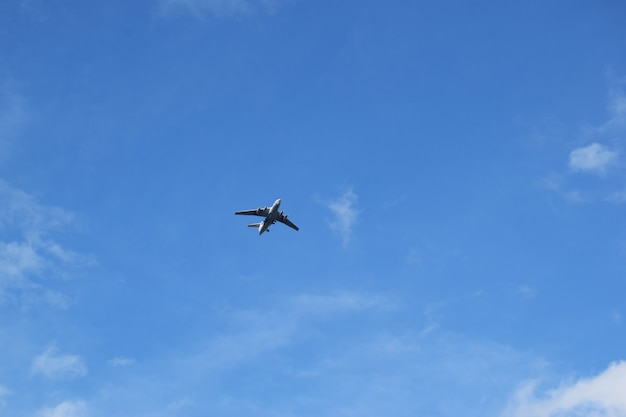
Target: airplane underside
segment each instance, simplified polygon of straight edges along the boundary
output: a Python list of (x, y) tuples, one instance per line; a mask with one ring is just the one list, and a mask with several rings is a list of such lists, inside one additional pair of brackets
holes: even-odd
[(258, 229), (259, 235), (266, 231), (270, 231), (269, 227), (278, 221), (288, 226), (297, 231), (299, 228), (289, 220), (287, 215), (283, 211), (279, 211), (279, 208), (281, 200), (277, 199), (271, 207), (260, 207), (256, 209), (239, 211), (235, 212), (236, 215), (253, 215), (265, 217), (265, 220), (261, 222), (248, 224), (248, 227), (254, 227)]
[(260, 234), (264, 232), (268, 232), (270, 231), (269, 227), (265, 229), (264, 228), (264, 223), (262, 222), (260, 223), (256, 223), (248, 224), (248, 227), (254, 227), (258, 229), (259, 233)]

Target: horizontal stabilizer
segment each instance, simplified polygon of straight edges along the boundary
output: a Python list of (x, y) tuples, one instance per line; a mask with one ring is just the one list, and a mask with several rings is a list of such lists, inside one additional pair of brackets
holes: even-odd
[(260, 223), (254, 223), (252, 224), (248, 224), (248, 227), (257, 227), (257, 228), (262, 224)]

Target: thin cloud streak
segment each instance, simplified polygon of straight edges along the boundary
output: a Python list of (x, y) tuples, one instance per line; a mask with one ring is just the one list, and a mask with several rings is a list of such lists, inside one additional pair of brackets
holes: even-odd
[(279, 2), (278, 0), (161, 0), (160, 3), (161, 14), (167, 16), (183, 13), (188, 13), (199, 19), (203, 19), (210, 15), (219, 18), (234, 18), (240, 16), (245, 16), (254, 14), (258, 9), (267, 13), (271, 13), (275, 11)]
[(112, 367), (125, 367), (130, 366), (135, 364), (136, 362), (135, 360), (131, 358), (121, 357), (115, 357), (106, 362), (108, 363), (107, 364)]
[(304, 294), (296, 296), (291, 299), (291, 303), (294, 307), (295, 311), (302, 313), (317, 314), (323, 314), (336, 313), (344, 311), (358, 311), (374, 309), (375, 310), (392, 310), (396, 308), (391, 302), (381, 297), (373, 296), (366, 296), (349, 292), (338, 292), (328, 295)]

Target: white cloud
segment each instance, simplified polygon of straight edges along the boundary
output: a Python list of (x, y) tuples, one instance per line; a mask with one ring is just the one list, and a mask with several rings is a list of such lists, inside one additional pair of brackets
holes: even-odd
[(223, 18), (240, 16), (252, 14), (259, 9), (269, 13), (274, 12), (280, 0), (160, 0), (161, 13), (168, 15), (180, 12), (186, 12), (191, 14), (197, 18), (204, 18), (208, 15)]
[(351, 190), (349, 190), (336, 199), (329, 202), (327, 206), (334, 216), (334, 218), (330, 224), (331, 229), (342, 239), (344, 246), (346, 246), (351, 242), (353, 235), (353, 229), (358, 220), (359, 211), (355, 206), (359, 197)]
[(626, 362), (618, 362), (612, 364), (602, 373), (594, 377), (580, 379), (573, 383), (565, 384), (558, 388), (539, 395), (536, 394), (537, 388), (537, 382), (529, 383), (519, 389), (511, 403), (502, 415), (504, 417), (626, 417)]
[[(617, 204), (623, 204), (626, 200), (623, 181), (624, 175), (624, 165), (622, 159), (626, 137), (626, 96), (624, 88), (626, 84), (626, 78), (615, 81), (609, 93), (606, 122), (582, 128), (578, 135), (577, 141), (584, 141), (585, 145), (570, 150), (568, 163), (569, 173), (597, 174), (605, 180), (601, 187), (580, 177), (562, 174), (551, 174), (542, 181), (542, 186), (559, 194), (572, 203), (584, 203), (596, 201), (602, 201)], [(606, 175), (610, 171), (610, 178)]]
[(88, 415), (87, 404), (83, 401), (65, 401), (53, 407), (45, 407), (41, 409), (36, 413), (36, 417), (87, 417)]
[(28, 274), (38, 274), (44, 269), (45, 261), (30, 244), (23, 242), (0, 242), (0, 274), (12, 277), (17, 277)]
[(618, 152), (609, 150), (607, 147), (598, 143), (593, 143), (587, 146), (575, 149), (570, 152), (569, 159), (570, 168), (576, 171), (581, 171), (603, 173), (606, 171), (607, 167), (616, 162), (618, 154)]
[(32, 274), (38, 274), (45, 269), (45, 262), (35, 249), (26, 243), (22, 242), (15, 242), (7, 243), (0, 241), (0, 305), (9, 301), (15, 301), (15, 298), (20, 295), (31, 295), (34, 293), (40, 293), (40, 286), (30, 281), (25, 277)]
[(41, 204), (31, 195), (21, 190), (12, 187), (4, 181), (0, 180), (0, 228), (17, 231), (21, 234), (29, 241), (33, 241), (40, 243), (44, 240), (44, 236), (52, 231), (62, 229), (73, 223), (75, 219), (73, 214), (57, 207), (47, 206)]
[(51, 346), (33, 360), (31, 371), (34, 374), (39, 374), (49, 379), (70, 379), (82, 377), (87, 374), (87, 368), (83, 360), (80, 356), (67, 354), (60, 354), (55, 346)]

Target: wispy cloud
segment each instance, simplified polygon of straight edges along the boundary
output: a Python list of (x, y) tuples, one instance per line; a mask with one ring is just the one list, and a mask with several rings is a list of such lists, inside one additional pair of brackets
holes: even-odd
[(24, 242), (0, 242), (0, 274), (11, 277), (18, 277), (27, 274), (36, 274), (42, 271), (44, 268), (45, 261), (32, 246)]
[(577, 148), (571, 151), (569, 157), (569, 165), (572, 170), (577, 171), (601, 173), (605, 173), (608, 167), (617, 161), (618, 153), (619, 152), (610, 150), (607, 146), (602, 145), (598, 143), (593, 143), (588, 146)]
[[(68, 300), (63, 294), (45, 287), (35, 282), (35, 277), (47, 276), (66, 277), (71, 270), (93, 264), (93, 257), (80, 254), (62, 246), (50, 236), (75, 224), (75, 215), (61, 208), (43, 205), (34, 197), (28, 193), (13, 187), (0, 178), (0, 305), (10, 302), (24, 306), (28, 303), (44, 302), (57, 308), (67, 308)], [(17, 137), (29, 118), (26, 102), (22, 95), (15, 92), (16, 88), (10, 80), (0, 84), (0, 161), (9, 154), (11, 142)]]
[(522, 296), (526, 298), (533, 298), (537, 295), (537, 291), (533, 288), (529, 286), (525, 285), (523, 285), (518, 288), (518, 293)]
[(41, 375), (49, 379), (72, 379), (82, 377), (87, 374), (87, 367), (80, 356), (68, 354), (61, 354), (55, 346), (50, 346), (33, 360), (31, 367), (31, 372), (37, 375)]
[(367, 296), (360, 294), (349, 292), (336, 292), (332, 294), (303, 294), (292, 297), (290, 301), (296, 312), (311, 314), (324, 314), (335, 313), (345, 311), (359, 311), (372, 309), (379, 310), (391, 310), (395, 309), (395, 305), (385, 298), (376, 296)]
[(106, 362), (108, 363), (107, 364), (112, 367), (124, 367), (134, 365), (136, 361), (135, 360), (131, 358), (121, 357), (115, 357)]
[(423, 337), (427, 336), (439, 328), (443, 315), (442, 311), (445, 304), (439, 303), (430, 303), (425, 307), (424, 311), (424, 315), (425, 323), (419, 334)]
[(337, 198), (328, 202), (327, 206), (334, 216), (330, 223), (331, 228), (341, 239), (344, 246), (347, 246), (351, 241), (353, 237), (353, 231), (354, 227), (358, 221), (358, 217), (360, 212), (356, 207), (358, 199), (357, 195), (350, 189)]
[(11, 229), (17, 229), (28, 241), (42, 240), (44, 235), (51, 231), (61, 229), (74, 221), (74, 214), (57, 207), (45, 206), (39, 203), (36, 198), (24, 191), (14, 188), (4, 181), (0, 179), (0, 227)]
[(28, 117), (26, 102), (22, 95), (16, 93), (10, 83), (5, 82), (4, 85), (0, 85), (0, 161), (7, 157), (11, 142), (14, 140), (18, 133), (24, 126), (27, 121)]
[[(276, 298), (263, 307), (220, 311), (221, 323), (206, 334), (205, 338), (194, 338), (192, 344), (146, 361), (115, 387), (107, 387), (105, 396), (89, 399), (90, 408), (101, 410), (102, 415), (119, 415), (121, 410), (134, 409), (136, 415), (166, 416), (172, 414), (207, 415), (340, 416), (420, 415), (437, 413), (445, 400), (445, 411), (440, 415), (493, 416), (502, 411), (508, 398), (520, 381), (535, 375), (544, 362), (531, 355), (497, 343), (475, 339), (440, 328), (421, 333), (418, 321), (392, 299), (372, 292), (344, 291), (301, 293)], [(425, 306), (424, 317), (426, 324), (437, 322), (437, 305)]]
[(177, 399), (171, 402), (165, 407), (168, 413), (175, 415), (179, 414), (184, 414), (185, 409), (192, 407), (197, 403), (189, 396), (185, 396)]
[(614, 310), (612, 313), (612, 318), (614, 323), (617, 324), (621, 324), (623, 319), (621, 312), (617, 310)]
[(608, 112), (610, 117), (608, 121), (599, 127), (595, 129), (595, 133), (603, 135), (617, 136), (623, 139), (626, 132), (626, 93), (624, 89), (626, 86), (626, 77), (615, 82), (609, 93)]
[(626, 121), (626, 96), (620, 91), (619, 93), (615, 93), (611, 101), (610, 107), (612, 115), (611, 122), (613, 124), (624, 124)]
[(220, 18), (228, 18), (240, 16), (250, 15), (257, 11), (263, 11), (269, 13), (274, 12), (282, 0), (160, 0), (161, 14), (170, 15), (184, 12), (190, 14), (197, 18), (205, 18), (209, 15)]
[(621, 204), (626, 203), (626, 190), (622, 190), (624, 191), (616, 191), (610, 194), (606, 197), (606, 201), (616, 204)]
[(51, 238), (54, 233), (70, 227), (75, 223), (73, 214), (60, 208), (42, 205), (31, 195), (21, 190), (12, 187), (0, 179), (0, 229), (4, 240), (0, 240), (0, 304), (9, 301), (16, 303), (38, 300), (60, 308), (67, 308), (67, 299), (61, 294), (36, 283), (35, 278), (44, 275), (66, 277), (69, 271), (94, 264), (93, 257), (78, 253), (66, 248)]
[(600, 374), (594, 377), (584, 378), (572, 383), (563, 384), (560, 388), (537, 394), (538, 382), (530, 382), (517, 391), (513, 400), (502, 416), (507, 417), (537, 417), (590, 416), (622, 417), (626, 416), (626, 395), (624, 395), (624, 387), (626, 387), (626, 362), (618, 362), (612, 364)]
[[(609, 191), (601, 191), (605, 195), (600, 198), (604, 201), (620, 204), (624, 202), (623, 165), (621, 158), (626, 140), (626, 94), (625, 90), (626, 84), (626, 78), (614, 81), (609, 93), (609, 97), (607, 109), (608, 117), (605, 123), (585, 129), (584, 135), (591, 143), (585, 146), (574, 149), (569, 153), (569, 167), (572, 172), (599, 174), (606, 180), (605, 186)], [(596, 190), (588, 189), (587, 194), (597, 194)]]
[(212, 371), (239, 366), (266, 353), (291, 344), (297, 324), (297, 318), (287, 316), (275, 311), (264, 312), (256, 311), (240, 311), (232, 319), (232, 331), (212, 339), (199, 356), (202, 365)]
[(350, 315), (371, 312), (392, 311), (396, 307), (390, 300), (377, 296), (344, 291), (327, 294), (300, 294), (289, 297), (282, 303), (269, 310), (246, 310), (235, 312), (230, 319), (233, 331), (211, 340), (208, 347), (204, 348), (201, 356), (205, 366), (222, 369), (237, 366), (259, 356), (275, 350), (288, 347), (295, 343), (312, 321), (344, 318)]
[(0, 385), (0, 408), (5, 406), (6, 404), (6, 400), (4, 399), (9, 396), (11, 392), (10, 393), (9, 389), (2, 385)]
[(53, 407), (45, 407), (41, 409), (36, 413), (36, 417), (88, 417), (88, 409), (87, 404), (83, 401), (64, 401)]

